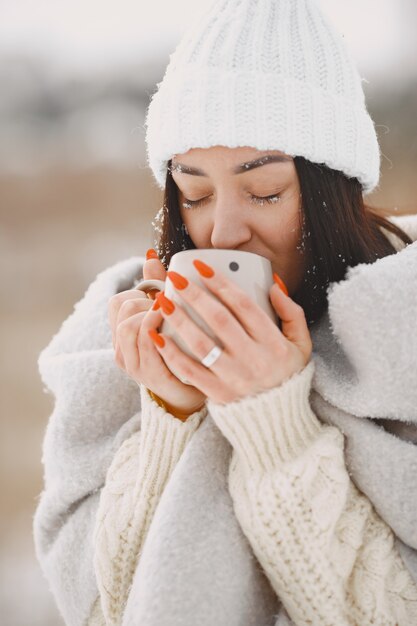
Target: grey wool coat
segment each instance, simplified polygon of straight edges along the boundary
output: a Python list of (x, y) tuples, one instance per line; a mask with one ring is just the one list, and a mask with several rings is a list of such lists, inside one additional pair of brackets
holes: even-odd
[[(404, 247), (393, 237), (399, 252), (372, 263), (349, 268), (345, 279), (328, 287), (329, 311), (312, 330), (315, 370), (310, 398), (312, 409), (321, 421), (338, 427), (345, 437), (345, 463), (352, 481), (371, 501), (379, 516), (393, 529), (398, 550), (416, 582), (417, 573), (417, 242)], [(34, 515), (33, 530), (37, 558), (63, 618), (69, 626), (86, 625), (98, 594), (93, 564), (93, 531), (100, 495), (112, 458), (125, 440), (140, 427), (140, 396), (137, 384), (115, 365), (106, 305), (113, 294), (131, 288), (142, 275), (143, 257), (134, 257), (118, 263), (100, 273), (39, 357), (39, 368), (44, 386), (55, 397), (55, 406), (46, 428), (43, 446), (44, 486)], [(263, 573), (235, 517), (227, 483), (231, 447), (208, 415), (191, 439), (167, 485), (157, 509), (134, 578), (124, 618), (123, 626), (195, 626), (283, 626), (292, 624)], [(417, 216), (392, 219), (417, 241)]]

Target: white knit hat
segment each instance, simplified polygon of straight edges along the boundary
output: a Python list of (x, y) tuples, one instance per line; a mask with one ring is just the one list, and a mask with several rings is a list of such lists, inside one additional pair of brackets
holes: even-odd
[(320, 11), (315, 0), (217, 0), (189, 28), (171, 57), (166, 72), (150, 102), (145, 123), (148, 162), (159, 185), (164, 188), (169, 158), (193, 148), (205, 148), (217, 145), (232, 147), (249, 146), (261, 150), (280, 150), (291, 156), (302, 156), (315, 163), (323, 163), (333, 169), (342, 171), (349, 177), (358, 177), (366, 194), (374, 189), (379, 181), (380, 153), (375, 128), (366, 108), (361, 79), (341, 37), (330, 27)]

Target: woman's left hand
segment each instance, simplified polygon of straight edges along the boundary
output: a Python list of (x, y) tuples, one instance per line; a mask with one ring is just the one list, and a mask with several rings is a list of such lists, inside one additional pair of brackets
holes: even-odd
[[(214, 403), (226, 403), (276, 387), (304, 368), (311, 358), (312, 344), (303, 309), (288, 296), (274, 283), (269, 292), (271, 302), (281, 322), (281, 330), (261, 308), (239, 287), (220, 272), (199, 261), (194, 266), (203, 270), (206, 276), (201, 275), (201, 280), (218, 299), (214, 299), (195, 283), (180, 276), (186, 286), (177, 292), (181, 298), (197, 312), (223, 344), (224, 348), (218, 359), (208, 368), (184, 353), (171, 338), (161, 333), (166, 345), (157, 348), (168, 367), (173, 366), (177, 374), (200, 390)], [(176, 306), (161, 292), (157, 297), (163, 316), (181, 337), (199, 361), (203, 359), (216, 343), (190, 318), (183, 308)], [(175, 279), (176, 273), (169, 272), (168, 276)]]

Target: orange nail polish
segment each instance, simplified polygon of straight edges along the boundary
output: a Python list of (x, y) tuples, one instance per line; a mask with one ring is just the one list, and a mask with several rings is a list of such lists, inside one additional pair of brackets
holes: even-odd
[(193, 260), (193, 263), (197, 270), (203, 277), (210, 278), (214, 275), (214, 271), (210, 266), (199, 260)]
[(177, 289), (181, 290), (187, 287), (189, 283), (188, 284), (188, 280), (185, 277), (178, 273), (174, 271), (169, 271), (168, 270), (167, 275)]
[(288, 291), (286, 286), (280, 277), (275, 273), (273, 273), (273, 276), (274, 280), (278, 285), (283, 292), (288, 296)]
[(158, 310), (160, 308), (160, 304), (157, 298), (157, 296), (155, 296), (155, 298), (152, 308), (151, 306), (152, 310)]
[(157, 253), (154, 249), (150, 248), (152, 249), (148, 249), (148, 250), (146, 253), (146, 260), (152, 259), (154, 258), (158, 259), (158, 257)]
[(160, 289), (152, 289), (147, 292), (147, 297), (152, 300), (154, 300), (157, 293), (159, 293)]
[(158, 334), (158, 332), (154, 329), (150, 329), (149, 328), (148, 333), (151, 338), (158, 347), (162, 348), (165, 346), (165, 342), (162, 336)]
[(173, 302), (165, 296), (165, 295), (162, 291), (158, 294), (157, 299), (164, 313), (168, 315), (172, 314), (175, 309), (175, 306)]

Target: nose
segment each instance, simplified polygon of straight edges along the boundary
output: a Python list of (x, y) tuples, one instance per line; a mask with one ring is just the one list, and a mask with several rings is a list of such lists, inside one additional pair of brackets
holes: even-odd
[(211, 243), (213, 248), (226, 249), (234, 249), (251, 240), (252, 232), (248, 217), (244, 207), (234, 198), (230, 198), (219, 199), (215, 208), (211, 236)]

